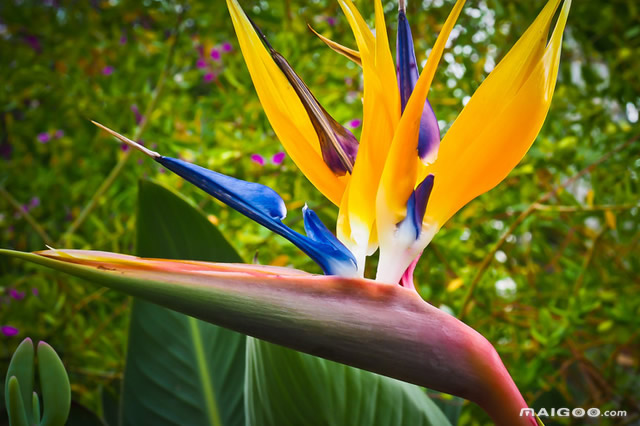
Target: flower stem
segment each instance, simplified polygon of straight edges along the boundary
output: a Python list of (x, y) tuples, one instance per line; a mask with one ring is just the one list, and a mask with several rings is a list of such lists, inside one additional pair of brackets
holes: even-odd
[[(96, 207), (103, 196), (119, 176), (131, 155), (134, 150), (129, 150), (124, 153), (89, 201), (59, 240), (63, 242), (68, 242), (70, 238), (80, 227), (91, 213)], [(184, 12), (181, 12), (177, 20), (174, 33), (165, 63), (161, 72), (149, 103), (145, 111), (141, 121), (134, 134), (133, 140), (139, 140), (146, 129), (151, 115), (155, 109), (159, 97), (163, 89), (168, 74), (172, 64), (179, 34), (179, 27), (183, 17)]]
[(4, 187), (0, 186), (0, 195), (22, 215), (30, 226), (34, 229), (46, 244), (51, 245), (53, 244), (53, 240), (49, 236), (44, 229), (27, 210), (20, 205), (20, 204)]
[(476, 287), (493, 259), (496, 252), (500, 249), (507, 239), (523, 221), (543, 204), (556, 194), (561, 189), (571, 184), (584, 175), (590, 172), (596, 167), (610, 158), (616, 153), (624, 149), (632, 144), (640, 138), (640, 136), (637, 135), (632, 137), (595, 161), (570, 178), (560, 184), (541, 196), (524, 210), (509, 227), (490, 251), (484, 258), (478, 270), (471, 283), (463, 301), (458, 318), (462, 320), (468, 313), (470, 304)]

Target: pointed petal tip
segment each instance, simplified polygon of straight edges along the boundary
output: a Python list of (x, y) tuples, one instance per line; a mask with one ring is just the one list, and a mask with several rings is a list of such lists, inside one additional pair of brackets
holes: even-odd
[(146, 148), (140, 144), (120, 134), (97, 122), (93, 120), (90, 120), (93, 124), (105, 131), (127, 145), (132, 147), (142, 152), (148, 156), (152, 158), (160, 158), (161, 156), (160, 154), (154, 151), (150, 150)]
[(336, 52), (344, 56), (353, 62), (362, 67), (362, 60), (360, 54), (357, 50), (352, 49), (335, 42), (319, 33), (307, 23), (308, 29), (313, 33), (330, 48)]

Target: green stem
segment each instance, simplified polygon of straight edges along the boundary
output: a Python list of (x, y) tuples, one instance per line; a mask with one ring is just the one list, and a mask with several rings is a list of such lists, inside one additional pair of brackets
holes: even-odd
[(614, 210), (626, 210), (631, 209), (635, 207), (640, 207), (640, 205), (632, 203), (631, 204), (611, 205), (578, 206), (548, 205), (544, 204), (540, 204), (534, 203), (534, 208), (539, 211), (554, 212), (564, 213), (583, 212), (588, 212)]
[(27, 210), (23, 208), (19, 202), (3, 187), (0, 186), (0, 195), (20, 214), (24, 217), (27, 222), (38, 234), (47, 245), (53, 245), (53, 240), (49, 236), (44, 229)]
[[(116, 164), (78, 216), (72, 223), (60, 239), (61, 242), (68, 242), (71, 236), (77, 231), (87, 218), (90, 213), (94, 210), (103, 196), (119, 176), (131, 155), (134, 150), (128, 150), (120, 159)], [(144, 113), (143, 117), (134, 134), (133, 140), (139, 140), (146, 129), (150, 116), (155, 109), (159, 97), (164, 87), (167, 75), (173, 62), (173, 59), (179, 35), (179, 26), (183, 17), (182, 12), (178, 17), (177, 23), (175, 29), (175, 35), (172, 40), (167, 58), (160, 74), (150, 101)]]
[(609, 152), (573, 176), (551, 190), (541, 196), (524, 210), (509, 227), (494, 246), (484, 258), (478, 270), (471, 283), (463, 301), (460, 311), (459, 318), (461, 321), (468, 313), (471, 301), (475, 290), (484, 273), (493, 259), (496, 252), (500, 249), (507, 239), (524, 220), (537, 209), (537, 207), (548, 201), (552, 197), (561, 189), (571, 184), (584, 175), (592, 171), (596, 167), (610, 158), (616, 153), (626, 148), (638, 140), (640, 136), (636, 135)]

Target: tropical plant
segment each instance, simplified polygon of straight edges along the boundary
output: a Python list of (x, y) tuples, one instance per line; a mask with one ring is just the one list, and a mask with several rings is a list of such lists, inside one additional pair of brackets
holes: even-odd
[(32, 340), (26, 337), (17, 348), (10, 362), (5, 381), (5, 399), (10, 425), (15, 426), (57, 426), (64, 425), (69, 413), (71, 402), (71, 391), (68, 376), (60, 359), (53, 348), (45, 342), (39, 342), (37, 349), (40, 387), (42, 391), (43, 409), (41, 413), (40, 399), (37, 393), (33, 390), (35, 353)]
[[(163, 156), (101, 125), (108, 132), (238, 211), (294, 243), (324, 270), (324, 278), (303, 271), (257, 265), (206, 263), (186, 252), (158, 253), (157, 257), (187, 257), (193, 260), (162, 260), (99, 252), (53, 249), (32, 254), (1, 250), (7, 254), (76, 275), (203, 320), (277, 344), (475, 401), (499, 424), (537, 424), (534, 418), (520, 416), (521, 409), (528, 407), (492, 345), (464, 323), (423, 301), (413, 285), (413, 273), (422, 252), (438, 231), (463, 205), (497, 185), (518, 163), (530, 147), (544, 122), (555, 86), (563, 31), (572, 1), (565, 0), (550, 38), (548, 32), (561, 0), (550, 0), (536, 20), (476, 91), (440, 143), (439, 127), (427, 96), (447, 40), (465, 3), (458, 0), (440, 33), (423, 70), (419, 75), (404, 2), (400, 1), (396, 64), (391, 57), (381, 1), (376, 1), (376, 31), (375, 36), (350, 0), (339, 1), (354, 33), (358, 50), (348, 48), (322, 37), (328, 45), (362, 66), (364, 78), (363, 129), (360, 141), (327, 113), (283, 56), (275, 50), (235, 0), (226, 1), (252, 79), (271, 125), (293, 161), (327, 198), (340, 207), (336, 238), (309, 207), (302, 209), (306, 236), (284, 225), (285, 203), (275, 191), (261, 184), (243, 181), (170, 157)], [(177, 316), (190, 327), (200, 378), (208, 376), (199, 323)], [(207, 403), (206, 417), (215, 425), (222, 419), (209, 380), (203, 380), (201, 392)], [(247, 344), (247, 365), (269, 360), (269, 347), (250, 339)], [(376, 280), (364, 278), (366, 259), (379, 248)], [(279, 414), (247, 411), (248, 421), (273, 424)], [(364, 375), (357, 383), (383, 383), (386, 392), (402, 384)], [(149, 233), (181, 233), (173, 228), (185, 219), (177, 217), (167, 225), (152, 229)], [(427, 398), (413, 388), (406, 388), (407, 398)], [(147, 240), (139, 240), (139, 256), (156, 257), (143, 251)], [(267, 398), (260, 391), (244, 398)], [(245, 383), (255, 383), (247, 369)]]

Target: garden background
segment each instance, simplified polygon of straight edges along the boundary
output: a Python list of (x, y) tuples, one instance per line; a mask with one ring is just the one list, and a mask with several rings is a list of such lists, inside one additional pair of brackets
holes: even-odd
[[(244, 260), (320, 272), (316, 265), (290, 244), (121, 145), (89, 122), (94, 119), (161, 152), (243, 179), (270, 185), (283, 196), (290, 214), (288, 222), (301, 228), (301, 207), (307, 202), (332, 229), (338, 211), (310, 185), (282, 150), (260, 106), (239, 49), (224, 2), (6, 0), (0, 6), (0, 247), (31, 251), (54, 247), (134, 253), (137, 181), (146, 177), (176, 190), (200, 208), (236, 248)], [(421, 295), (429, 302), (456, 315), (486, 336), (495, 346), (527, 400), (535, 407), (594, 407), (627, 411), (627, 417), (611, 424), (634, 424), (640, 420), (640, 205), (640, 153), (638, 121), (640, 102), (640, 7), (636, 0), (617, 0), (606, 2), (574, 1), (566, 30), (557, 89), (545, 125), (528, 155), (500, 186), (470, 203), (446, 225), (426, 250), (415, 276)], [(4, 372), (15, 346), (26, 336), (49, 342), (61, 356), (71, 377), (75, 414), (85, 409), (106, 416), (110, 402), (116, 401), (125, 363), (131, 298), (58, 273), (0, 257), (0, 371)], [(330, 50), (306, 28), (306, 23), (346, 46), (356, 45), (336, 1), (242, 1), (274, 46), (287, 58), (329, 112), (360, 135), (362, 82), (359, 68)], [(429, 97), (444, 132), (478, 85), (534, 19), (544, 1), (470, 0), (455, 28)], [(408, 10), (419, 62), (423, 63), (453, 2), (441, 0), (409, 1)], [(474, 405), (463, 403), (459, 425), (489, 424), (488, 418)], [(390, 34), (395, 34), (396, 3), (384, 2)], [(373, 18), (373, 3), (359, 2), (364, 17)], [(546, 424), (569, 424), (572, 420), (556, 418)]]

